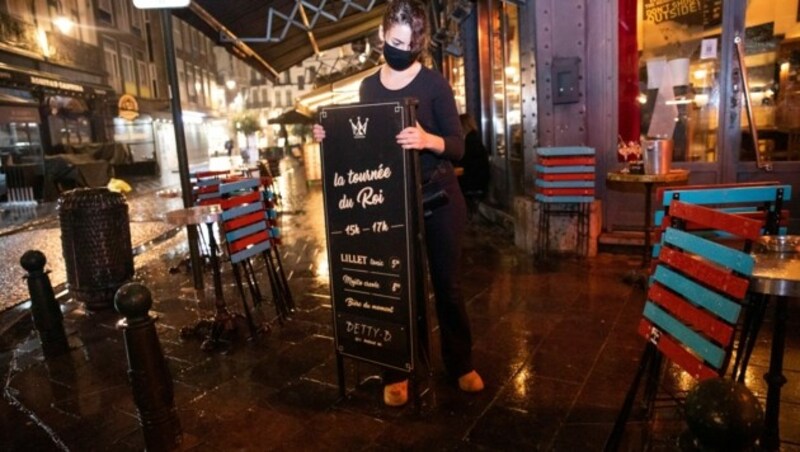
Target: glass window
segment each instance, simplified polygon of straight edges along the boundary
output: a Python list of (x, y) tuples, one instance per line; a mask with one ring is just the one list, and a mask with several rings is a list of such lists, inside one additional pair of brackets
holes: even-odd
[(119, 27), (123, 30), (127, 30), (130, 28), (129, 15), (129, 9), (128, 1), (122, 0), (117, 3), (118, 10), (117, 11), (118, 23)]
[(691, 2), (684, 8), (670, 8), (661, 0), (620, 0), (620, 22), (630, 24), (635, 21), (638, 27), (621, 27), (620, 41), (620, 134), (626, 141), (637, 141), (641, 137), (673, 139), (673, 162), (715, 162), (718, 158), (716, 149), (719, 108), (719, 93), (721, 0), (708, 0), (702, 8)]
[(465, 84), (464, 59), (448, 55), (447, 57), (448, 76), (450, 84), (453, 90), (458, 111), (462, 113), (466, 112), (466, 93)]
[(492, 70), (491, 75), (493, 90), (492, 94), (493, 124), (492, 130), (495, 141), (493, 144), (494, 154), (498, 156), (505, 156), (507, 149), (505, 120), (506, 122), (506, 106), (504, 89), (505, 71), (505, 37), (502, 33), (505, 15), (500, 1), (496, 0), (492, 2), (493, 6), (491, 19), (492, 23), (491, 28), (493, 32), (491, 38), (491, 63)]
[(40, 129), (39, 124), (39, 111), (35, 108), (8, 106), (0, 106), (0, 118), (4, 118), (0, 123), (0, 165), (12, 163), (36, 163), (43, 164)]
[(206, 105), (212, 106), (212, 95), (211, 76), (208, 71), (203, 72), (204, 89), (205, 101), (206, 99)]
[(187, 84), (189, 100), (192, 102), (196, 102), (196, 94), (195, 77), (194, 68), (191, 64), (186, 64), (186, 70)]
[[(767, 161), (800, 161), (800, 5), (796, 2), (779, 2), (768, 0), (750, 0), (747, 4), (745, 20), (745, 56), (752, 109), (758, 137), (757, 149)], [(742, 132), (740, 161), (755, 161), (755, 151), (746, 113), (742, 108), (741, 122)], [(794, 11), (788, 5), (794, 3)]]
[[(141, 59), (137, 59), (137, 65), (139, 88), (139, 95), (143, 97), (151, 97), (148, 69), (147, 63)], [(137, 52), (137, 56), (139, 56), (141, 52)]]
[(189, 34), (190, 40), (191, 49), (193, 52), (196, 51), (197, 47), (197, 32), (196, 30), (192, 28), (187, 26), (187, 30)]
[(180, 58), (176, 58), (177, 67), (178, 71), (179, 85), (179, 94), (183, 104), (188, 101), (187, 94), (187, 80), (186, 73), (184, 67), (184, 62)]
[(104, 39), (103, 43), (103, 47), (105, 63), (105, 67), (108, 77), (108, 83), (117, 93), (121, 93), (122, 89), (122, 82), (120, 74), (119, 61), (118, 54), (116, 50), (116, 43), (112, 40)]
[(143, 30), (142, 10), (134, 7), (131, 11), (131, 27), (140, 31)]
[(176, 49), (183, 49), (183, 42), (181, 28), (182, 30), (182, 24), (179, 19), (173, 26), (173, 36), (174, 44)]
[(149, 67), (151, 87), (151, 93), (153, 98), (158, 98), (160, 95), (158, 84), (158, 80), (156, 68), (156, 65), (150, 62)]
[(506, 160), (506, 181), (498, 181), (495, 187), (505, 194), (497, 193), (499, 203), (509, 203), (513, 195), (522, 191), (522, 143), (519, 56), (519, 22), (518, 7), (511, 3), (495, 0), (492, 3), (490, 50), (491, 59), (492, 101), (492, 114), (491, 137), (484, 137), (494, 156)]
[(60, 115), (49, 115), (48, 120), (50, 129), (51, 143), (55, 144), (72, 145), (77, 145), (83, 143), (90, 143), (92, 140), (91, 126), (87, 116), (83, 115), (77, 116), (69, 116), (58, 114)]
[(120, 49), (122, 73), (125, 93), (136, 95), (137, 93), (137, 86), (135, 76), (134, 61), (131, 47), (125, 44), (120, 44)]
[(205, 85), (203, 79), (203, 74), (201, 69), (196, 66), (195, 69), (195, 86), (197, 94), (198, 102), (201, 105), (205, 105)]

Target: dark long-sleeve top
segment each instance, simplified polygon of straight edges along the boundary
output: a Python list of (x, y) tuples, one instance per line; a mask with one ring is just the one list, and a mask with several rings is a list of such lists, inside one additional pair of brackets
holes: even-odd
[(460, 160), (464, 153), (464, 141), (459, 118), (452, 89), (448, 83), (441, 74), (423, 66), (422, 69), (409, 84), (398, 90), (391, 90), (384, 87), (380, 80), (380, 70), (365, 78), (360, 85), (360, 102), (379, 102), (400, 100), (406, 98), (416, 98), (418, 102), (416, 113), (416, 119), (425, 131), (443, 138), (445, 145), (443, 154), (437, 154), (432, 151), (422, 151), (420, 157), (422, 177), (423, 181), (427, 181), (432, 173), (442, 163), (446, 164), (446, 170), (453, 171), (451, 162)]

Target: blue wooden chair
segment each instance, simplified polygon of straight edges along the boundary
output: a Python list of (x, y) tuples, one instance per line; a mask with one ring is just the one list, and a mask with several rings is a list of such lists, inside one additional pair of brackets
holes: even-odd
[(543, 258), (549, 252), (550, 222), (552, 216), (574, 216), (578, 219), (576, 235), (578, 254), (585, 255), (588, 250), (590, 207), (595, 195), (595, 150), (591, 148), (575, 146), (573, 147), (541, 147), (536, 150), (537, 157), (535, 185), (535, 200), (541, 204), (537, 232), (537, 257)]
[(732, 353), (735, 333), (755, 261), (748, 252), (732, 248), (684, 230), (687, 224), (693, 224), (724, 233), (750, 243), (762, 236), (762, 221), (701, 206), (673, 200), (669, 206), (671, 225), (664, 232), (657, 265), (648, 292), (642, 318), (638, 326), (638, 332), (647, 342), (637, 371), (611, 435), (606, 445), (606, 450), (617, 450), (642, 380), (646, 379), (644, 387), (644, 406), (651, 407), (659, 385), (663, 357), (667, 358), (693, 378), (700, 380), (725, 375)]

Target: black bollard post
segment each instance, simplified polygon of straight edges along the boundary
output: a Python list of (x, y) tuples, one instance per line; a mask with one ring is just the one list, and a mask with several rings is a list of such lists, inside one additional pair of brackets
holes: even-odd
[(69, 347), (63, 324), (63, 316), (58, 303), (55, 298), (54, 292), (48, 275), (44, 270), (47, 258), (39, 250), (27, 250), (20, 259), (20, 264), (29, 273), (26, 277), (31, 301), (31, 312), (35, 328), (38, 332), (43, 351), (46, 356), (55, 356), (67, 351)]
[(145, 440), (146, 450), (151, 451), (165, 451), (174, 450), (180, 447), (182, 440), (181, 426), (174, 404), (173, 382), (162, 351), (155, 327), (155, 321), (148, 312), (152, 305), (151, 293), (144, 285), (137, 283), (124, 284), (117, 292), (114, 301), (116, 310), (126, 318), (121, 322), (124, 332), (124, 339), (129, 369), (128, 373)]

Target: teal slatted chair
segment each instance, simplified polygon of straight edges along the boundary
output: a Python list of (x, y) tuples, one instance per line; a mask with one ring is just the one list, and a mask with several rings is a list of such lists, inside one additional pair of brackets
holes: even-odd
[(662, 360), (664, 356), (693, 378), (699, 380), (725, 375), (732, 353), (736, 327), (747, 291), (754, 264), (752, 256), (747, 252), (721, 244), (683, 230), (690, 223), (721, 232), (749, 243), (756, 241), (762, 235), (762, 221), (680, 201), (672, 201), (669, 206), (671, 225), (664, 232), (656, 269), (652, 278), (638, 332), (647, 342), (637, 371), (611, 435), (606, 445), (606, 450), (617, 450), (643, 378), (645, 406), (652, 407), (662, 373)]

